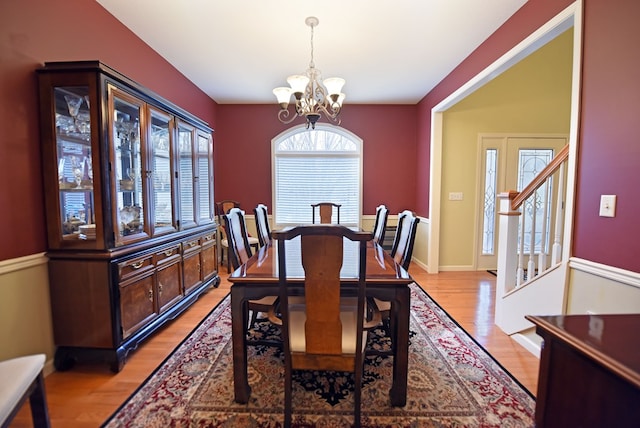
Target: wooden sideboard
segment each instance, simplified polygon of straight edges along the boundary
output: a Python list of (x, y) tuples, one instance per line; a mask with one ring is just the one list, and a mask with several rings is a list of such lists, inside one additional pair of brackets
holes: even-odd
[(640, 427), (640, 314), (623, 315), (575, 315), (553, 316), (526, 316), (528, 320), (536, 324), (536, 331), (544, 340), (541, 354), (535, 417), (536, 427)]

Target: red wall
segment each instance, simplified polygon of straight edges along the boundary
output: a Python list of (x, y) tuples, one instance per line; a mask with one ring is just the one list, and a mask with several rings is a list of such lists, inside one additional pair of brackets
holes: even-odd
[[(382, 203), (386, 204), (392, 213), (414, 208), (414, 184), (417, 180), (416, 145), (416, 106), (398, 105), (357, 105), (345, 104), (341, 117), (341, 126), (363, 139), (363, 214), (374, 214), (377, 206)], [(282, 132), (303, 122), (299, 119), (288, 125), (281, 124), (277, 119), (278, 107), (275, 103), (271, 105), (218, 105), (218, 127), (214, 135), (215, 169), (215, 190), (216, 200), (229, 199), (238, 200), (248, 213), (259, 203), (264, 203), (271, 209), (272, 200), (271, 185), (271, 140)]]
[[(640, 81), (638, 77), (640, 68), (640, 50), (637, 45), (640, 38), (640, 3), (636, 0), (587, 0), (584, 9), (584, 41), (582, 87), (582, 106), (580, 118), (579, 177), (577, 184), (577, 201), (574, 232), (574, 256), (640, 273), (640, 228), (638, 218), (640, 210)], [(600, 197), (603, 193), (617, 195), (616, 218), (599, 217)]]
[(34, 70), (46, 61), (100, 60), (211, 124), (215, 121), (216, 103), (208, 97), (93, 0), (0, 0), (0, 153), (0, 240), (0, 261), (45, 251), (45, 232), (37, 104), (38, 100), (35, 74)]

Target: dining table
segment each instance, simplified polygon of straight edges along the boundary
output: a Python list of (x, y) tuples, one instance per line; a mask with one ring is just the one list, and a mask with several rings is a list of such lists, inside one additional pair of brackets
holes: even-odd
[[(395, 338), (392, 345), (393, 367), (392, 387), (389, 391), (391, 406), (401, 407), (406, 405), (408, 366), (410, 298), (409, 284), (414, 281), (404, 268), (395, 262), (381, 246), (370, 240), (367, 244), (366, 269), (366, 297), (372, 297), (391, 302), (391, 337)], [(247, 403), (252, 392), (248, 381), (246, 317), (248, 313), (248, 302), (268, 296), (276, 296), (279, 292), (278, 262), (277, 245), (273, 240), (258, 250), (247, 262), (231, 273), (228, 279), (231, 283), (232, 344), (233, 352), (234, 400), (239, 403)], [(304, 286), (304, 272), (301, 261), (299, 238), (287, 242), (287, 284), (291, 289), (289, 293), (302, 295)], [(343, 254), (344, 260), (340, 275), (343, 289), (349, 290), (350, 285), (355, 290), (358, 279), (358, 244), (345, 239)]]

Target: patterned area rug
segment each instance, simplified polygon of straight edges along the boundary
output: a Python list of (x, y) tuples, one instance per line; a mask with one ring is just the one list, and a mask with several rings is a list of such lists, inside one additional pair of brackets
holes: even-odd
[[(535, 400), (429, 297), (418, 285), (412, 283), (410, 328), (411, 332), (407, 405), (403, 408), (390, 407), (388, 393), (391, 385), (392, 357), (370, 356), (366, 360), (362, 402), (362, 424), (366, 427), (533, 427)], [(283, 421), (283, 362), (280, 348), (264, 346), (250, 346), (248, 350), (249, 380), (252, 390), (250, 402), (245, 405), (234, 403), (233, 395), (230, 300), (228, 296), (212, 312), (125, 403), (105, 422), (104, 427), (280, 427)], [(352, 380), (350, 375), (336, 372), (298, 372), (294, 382), (293, 408), (294, 427), (349, 427), (353, 422)], [(266, 321), (259, 324), (251, 333), (256, 339), (279, 334)], [(389, 348), (383, 331), (371, 332), (370, 346), (382, 349)]]

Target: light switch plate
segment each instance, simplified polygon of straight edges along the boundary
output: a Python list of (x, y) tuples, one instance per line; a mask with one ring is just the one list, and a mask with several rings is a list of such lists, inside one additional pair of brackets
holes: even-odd
[(463, 193), (461, 192), (450, 192), (449, 195), (449, 200), (454, 201), (462, 201), (463, 199)]
[(615, 217), (616, 199), (616, 195), (601, 195), (600, 207), (599, 214), (602, 217)]

